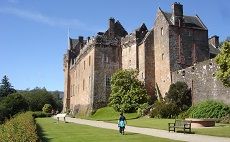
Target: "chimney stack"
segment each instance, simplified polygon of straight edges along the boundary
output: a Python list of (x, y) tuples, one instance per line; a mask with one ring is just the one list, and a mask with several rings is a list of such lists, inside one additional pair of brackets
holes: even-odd
[(181, 25), (183, 21), (183, 5), (179, 4), (181, 3), (176, 2), (172, 4), (172, 18), (171, 16), (173, 24), (176, 25), (181, 26)]
[(215, 46), (217, 49), (219, 46), (219, 37), (216, 35), (215, 35), (210, 38), (209, 39), (209, 44), (211, 44)]
[(111, 17), (109, 20), (109, 34), (112, 38), (114, 35), (114, 31), (115, 23), (115, 19)]

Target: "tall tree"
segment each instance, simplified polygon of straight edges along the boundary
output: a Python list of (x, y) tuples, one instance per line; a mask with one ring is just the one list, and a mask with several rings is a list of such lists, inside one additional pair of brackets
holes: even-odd
[(219, 67), (216, 72), (216, 77), (222, 81), (224, 86), (226, 87), (230, 87), (230, 41), (225, 41), (222, 46), (220, 50), (220, 52), (217, 56), (216, 59), (216, 63), (217, 63)]
[(138, 75), (137, 71), (131, 70), (120, 70), (113, 74), (111, 81), (112, 91), (110, 98), (110, 104), (115, 110), (120, 111), (129, 112), (133, 112), (137, 110), (141, 103), (142, 104), (147, 103), (147, 99), (148, 99), (146, 91), (143, 83), (137, 79), (137, 75)]
[(4, 97), (8, 96), (8, 95), (16, 92), (16, 91), (13, 87), (9, 81), (8, 77), (5, 75), (2, 80), (0, 84), (0, 97)]

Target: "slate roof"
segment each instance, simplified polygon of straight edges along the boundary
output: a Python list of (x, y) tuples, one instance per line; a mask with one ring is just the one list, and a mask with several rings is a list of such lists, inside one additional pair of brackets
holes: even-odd
[(220, 50), (212, 44), (209, 44), (209, 50), (210, 48), (209, 52), (212, 54), (215, 54), (216, 55), (220, 53)]
[[(184, 26), (194, 28), (198, 28), (206, 30), (208, 29), (206, 27), (197, 15), (195, 16), (188, 16), (184, 15), (183, 18), (184, 20), (183, 24), (184, 22)], [(171, 26), (172, 25), (174, 24), (171, 22), (172, 13), (165, 12), (161, 10), (161, 11), (165, 16), (165, 17)]]

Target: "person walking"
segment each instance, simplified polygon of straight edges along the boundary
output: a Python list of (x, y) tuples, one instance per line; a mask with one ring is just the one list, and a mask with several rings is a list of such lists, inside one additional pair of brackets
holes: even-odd
[(124, 136), (124, 132), (125, 126), (127, 123), (125, 116), (124, 116), (122, 112), (120, 115), (120, 117), (118, 121), (118, 125), (120, 134), (123, 134)]

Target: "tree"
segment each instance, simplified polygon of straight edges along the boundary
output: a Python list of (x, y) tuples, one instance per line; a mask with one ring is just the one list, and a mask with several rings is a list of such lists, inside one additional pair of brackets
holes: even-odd
[(14, 115), (18, 113), (19, 112), (27, 111), (28, 110), (28, 106), (27, 102), (23, 96), (19, 93), (14, 93), (10, 95), (7, 95), (9, 96), (3, 98), (0, 102), (0, 124), (3, 120), (4, 121), (5, 118), (9, 118), (9, 117)]
[(185, 82), (176, 82), (175, 84), (171, 84), (169, 90), (166, 94), (165, 98), (166, 102), (171, 103), (175, 103), (179, 110), (179, 112), (185, 111), (186, 110), (192, 105), (191, 94), (191, 90), (190, 90)]
[(55, 110), (56, 108), (55, 109), (56, 104), (55, 99), (54, 101), (53, 97), (50, 92), (48, 92), (45, 88), (41, 88), (43, 89), (37, 87), (37, 88), (34, 89), (29, 91), (25, 91), (23, 94), (23, 96), (27, 101), (29, 105), (29, 110), (34, 111), (41, 111), (44, 105), (46, 104), (50, 104), (55, 107), (54, 108)]
[(42, 109), (43, 112), (47, 113), (51, 113), (52, 109), (52, 106), (49, 104), (45, 104), (43, 108)]
[(8, 95), (16, 92), (16, 91), (13, 87), (9, 81), (8, 77), (5, 75), (2, 80), (0, 84), (1, 84), (0, 87), (0, 97), (4, 97), (8, 96)]
[(224, 86), (226, 87), (230, 87), (230, 41), (225, 41), (222, 46), (220, 50), (220, 52), (216, 57), (215, 59), (217, 64), (219, 67), (216, 72), (216, 74), (215, 72), (216, 77), (222, 81)]
[(109, 99), (110, 101), (109, 105), (111, 105), (114, 109), (118, 111), (131, 112), (135, 112), (141, 104), (147, 103), (148, 99), (146, 91), (146, 90), (143, 83), (137, 79), (138, 72), (134, 70), (119, 70), (112, 76), (111, 83), (111, 87), (112, 91)]

